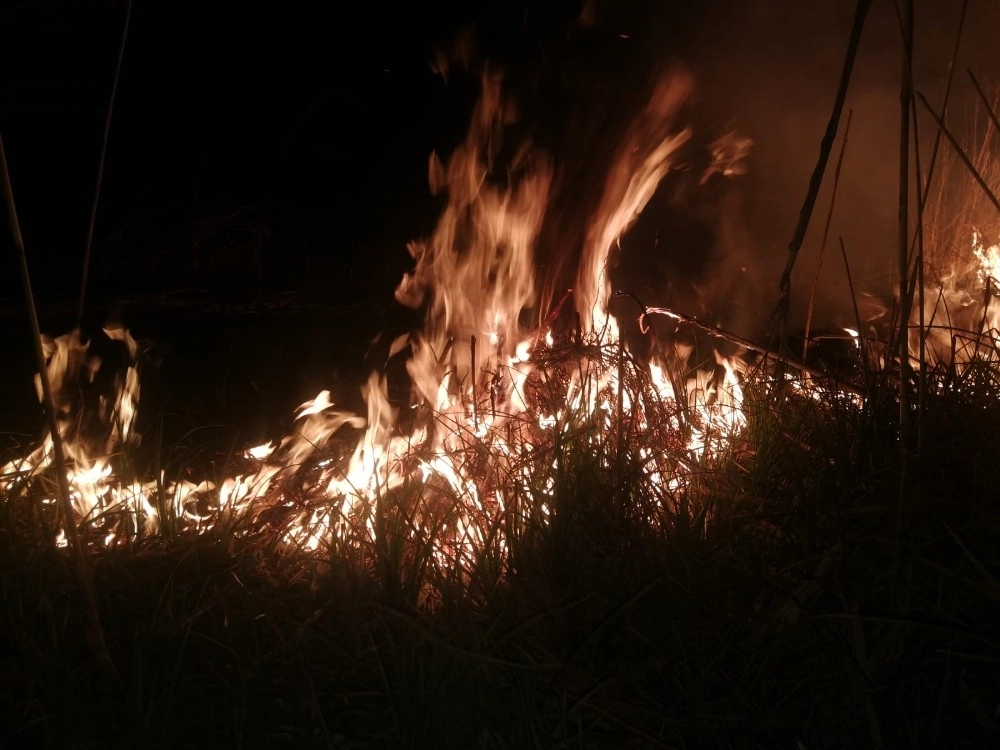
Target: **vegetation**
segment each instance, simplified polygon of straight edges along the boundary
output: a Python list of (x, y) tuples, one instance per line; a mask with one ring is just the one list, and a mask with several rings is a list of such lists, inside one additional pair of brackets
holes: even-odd
[[(806, 393), (787, 381), (744, 374), (746, 426), (716, 455), (688, 465), (687, 481), (669, 490), (652, 481), (643, 441), (666, 445), (667, 434), (651, 427), (619, 443), (614, 425), (578, 417), (539, 450), (559, 460), (531, 462), (531, 482), (548, 487), (545, 510), (524, 507), (500, 547), (488, 530), (466, 575), (440, 562), (451, 537), (413, 534), (417, 494), (406, 485), (380, 496), (368, 543), (312, 553), (281, 542), (276, 522), (231, 517), (201, 535), (165, 532), (92, 554), (99, 612), (118, 678), (110, 678), (90, 656), (72, 558), (51, 544), (53, 529), (39, 501), (40, 484), (8, 490), (0, 507), (5, 692), (2, 740), (9, 746), (118, 747), (880, 747), (985, 747), (998, 731), (1000, 591), (995, 492), (1000, 476), (1000, 393), (972, 373), (995, 372), (995, 364), (969, 363), (967, 379), (930, 388), (924, 454), (913, 457), (918, 473), (898, 514), (900, 448), (893, 386), (884, 375), (868, 372), (876, 390), (861, 405), (834, 388)], [(691, 461), (690, 451), (678, 442), (673, 458)], [(522, 484), (521, 503), (541, 497)], [(449, 498), (447, 486), (434, 488), (437, 504)], [(458, 510), (467, 499), (453, 492), (449, 499)]]
[[(917, 164), (917, 237), (901, 211), (900, 308), (882, 342), (862, 331), (825, 365), (808, 366), (770, 352), (689, 363), (688, 341), (727, 334), (661, 308), (643, 310), (675, 318), (686, 341), (648, 341), (654, 369), (605, 332), (539, 330), (529, 351), (501, 357), (506, 341), (465, 342), (444, 328), (394, 347), (388, 373), (369, 380), (367, 420), (334, 411), (324, 392), (300, 408), (296, 429), (278, 444), (219, 457), (200, 454), (193, 441), (130, 445), (138, 348), (124, 329), (108, 334), (128, 350), (121, 380), (96, 379), (79, 336), (35, 343), (55, 379), (46, 410), (65, 442), (68, 471), (50, 463), (51, 445), (0, 467), (0, 746), (163, 748), (804, 748), (985, 748), (1000, 738), (1000, 421), (1000, 366), (991, 249), (977, 237), (978, 266), (963, 267), (961, 284), (948, 275), (953, 227), (928, 221), (924, 175)], [(609, 245), (644, 203), (624, 179), (620, 223), (605, 215)], [(911, 92), (903, 80), (901, 160), (908, 163)], [(804, 233), (836, 129), (833, 121), (800, 231)], [(477, 191), (481, 180), (472, 130), (465, 151)], [(477, 194), (458, 199), (460, 228)], [(924, 276), (924, 250), (943, 261)], [(670, 133), (657, 150), (664, 160), (676, 144)], [(821, 361), (826, 343), (805, 347)], [(910, 205), (907, 169), (900, 204)], [(869, 2), (859, 0), (857, 35)], [(483, 336), (474, 315), (461, 324)]]

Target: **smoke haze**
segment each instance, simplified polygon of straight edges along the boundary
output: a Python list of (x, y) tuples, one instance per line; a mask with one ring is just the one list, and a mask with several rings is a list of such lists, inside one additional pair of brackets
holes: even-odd
[[(615, 273), (649, 304), (673, 304), (750, 335), (772, 308), (776, 286), (836, 91), (855, 7), (845, 0), (704, 0), (700, 2), (588, 2), (465, 5), (416, 4), (390, 14), (364, 4), (332, 20), (307, 9), (256, 11), (246, 6), (135, 6), (113, 123), (95, 246), (94, 284), (120, 285), (209, 283), (209, 276), (232, 288), (234, 277), (245, 273), (249, 288), (323, 278), (346, 298), (364, 292), (387, 297), (406, 265), (405, 241), (426, 233), (438, 207), (426, 187), (426, 161), (431, 149), (444, 153), (460, 139), (475, 95), (475, 77), (442, 79), (431, 70), (434, 52), (474, 28), (480, 56), (501, 60), (524, 111), (513, 137), (530, 138), (562, 164), (544, 237), (550, 246), (576, 246), (619, 138), (663, 68), (679, 63), (695, 78), (687, 110), (694, 137), (687, 166), (668, 177), (624, 242)], [(4, 80), (0, 120), (40, 299), (75, 292), (100, 138), (122, 16), (121, 5), (54, 2), (2, 11)], [(876, 0), (870, 11), (846, 106), (854, 115), (818, 290), (818, 324), (850, 324), (849, 297), (837, 241), (843, 237), (857, 289), (885, 296), (894, 286), (900, 37), (893, 2)], [(961, 136), (976, 109), (966, 69), (973, 69), (988, 92), (998, 87), (1000, 4), (970, 0), (948, 121)], [(951, 0), (916, 0), (916, 89), (939, 107), (962, 3)], [(846, 112), (793, 281), (793, 313), (801, 321), (815, 271)], [(698, 185), (712, 141), (730, 132), (752, 140), (745, 173)], [(918, 123), (922, 153), (928, 154), (935, 127), (922, 111)], [(17, 294), (13, 267), (4, 265), (4, 294)]]

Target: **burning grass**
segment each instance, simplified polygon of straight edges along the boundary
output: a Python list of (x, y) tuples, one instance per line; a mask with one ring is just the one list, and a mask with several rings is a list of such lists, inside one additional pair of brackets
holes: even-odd
[[(740, 422), (705, 408), (711, 376), (677, 384), (687, 398), (665, 397), (651, 373), (618, 346), (568, 339), (539, 346), (522, 386), (526, 409), (489, 436), (475, 425), (494, 416), (485, 381), (476, 408), (411, 414), (397, 429), (408, 434), (425, 419), (443, 427), (449, 451), (411, 442), (384, 474), (403, 478), (349, 507), (336, 522), (315, 520), (331, 510), (329, 466), (350, 464), (360, 423), (270, 475), (266, 461), (295, 448), (290, 441), (261, 459), (247, 453), (228, 468), (229, 479), (173, 505), (177, 484), (163, 476), (151, 507), (173, 508), (153, 535), (127, 503), (98, 505), (81, 527), (92, 542), (101, 615), (123, 685), (106, 687), (88, 665), (69, 559), (51, 543), (58, 527), (45, 474), (8, 486), (2, 507), (5, 637), (9, 644), (5, 739), (74, 746), (92, 739), (120, 746), (555, 747), (873, 746), (875, 739), (907, 745), (983, 746), (996, 729), (999, 591), (996, 581), (998, 394), (967, 379), (933, 387), (926, 453), (899, 520), (899, 451), (892, 383), (872, 372), (877, 389), (863, 402), (832, 388), (811, 388), (749, 365), (740, 372)], [(243, 503), (232, 472), (270, 480), (266, 491)], [(589, 371), (621, 375), (623, 413), (611, 381), (584, 377)], [(127, 466), (127, 446), (111, 462)], [(970, 374), (994, 366), (969, 362)], [(515, 439), (533, 447), (511, 453)]]
[[(208, 472), (164, 462), (145, 472), (130, 441), (139, 393), (137, 345), (124, 329), (105, 332), (122, 353), (120, 369), (103, 368), (78, 331), (45, 343), (68, 464), (73, 518), (59, 517), (51, 438), (0, 469), (0, 586), (8, 651), (2, 737), (10, 743), (77, 746), (422, 747), (502, 748), (983, 746), (1000, 728), (1000, 589), (996, 551), (1000, 395), (993, 347), (955, 348), (945, 367), (930, 367), (918, 446), (899, 428), (899, 368), (869, 336), (848, 338), (853, 365), (828, 376), (765, 352), (697, 355), (680, 337), (653, 340), (645, 357), (632, 353), (609, 309), (608, 257), (689, 138), (675, 116), (691, 85), (681, 73), (662, 80), (623, 143), (585, 235), (572, 302), (576, 326), (557, 326), (558, 307), (538, 326), (523, 323), (538, 303), (533, 252), (552, 182), (551, 164), (525, 145), (498, 178), (498, 138), (513, 115), (497, 76), (489, 73), (468, 136), (449, 161), (430, 160), (431, 187), (449, 200), (433, 236), (411, 245), (414, 267), (397, 288), (397, 300), (425, 312), (424, 327), (392, 342), (387, 365), (364, 384), (365, 415), (341, 410), (324, 390), (298, 408), (294, 429), (280, 441), (247, 449)], [(113, 673), (93, 661), (65, 547), (67, 523), (77, 528), (88, 555)], [(654, 307), (643, 314), (661, 312), (718, 336), (726, 333)]]

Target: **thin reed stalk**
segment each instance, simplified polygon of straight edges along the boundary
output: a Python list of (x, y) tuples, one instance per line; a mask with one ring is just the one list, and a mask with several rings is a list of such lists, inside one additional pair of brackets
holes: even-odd
[(957, 140), (944, 123), (942, 118), (931, 106), (924, 95), (920, 92), (916, 92), (916, 96), (924, 106), (941, 129), (941, 131), (953, 149), (992, 205), (1000, 212), (1000, 202), (988, 184), (961, 147)]
[[(941, 110), (942, 121), (946, 116), (954, 79), (954, 65), (957, 58), (964, 29), (968, 0), (963, 0), (955, 41), (949, 66), (949, 71), (942, 101)], [(936, 170), (942, 134), (940, 125), (936, 132), (927, 169), (926, 177), (923, 182), (922, 195), (918, 207), (918, 212), (922, 222), (931, 190), (931, 186)], [(915, 234), (910, 250), (911, 256), (917, 249), (917, 243), (923, 240), (922, 230), (920, 234)], [(918, 283), (923, 284), (923, 278), (916, 275), (911, 278), (910, 296), (914, 295), (914, 289), (912, 285)], [(914, 99), (912, 116), (916, 122), (915, 103)], [(917, 290), (923, 302), (923, 290)], [(923, 271), (922, 265), (918, 265), (918, 273)], [(927, 342), (921, 340), (922, 347)]]
[[(910, 277), (916, 279), (915, 283), (918, 307), (918, 352), (916, 446), (919, 455), (924, 446), (927, 379), (926, 346), (924, 329), (925, 325), (925, 280), (923, 226), (923, 208), (924, 203), (923, 184), (920, 156), (920, 144), (918, 122), (915, 105), (911, 96), (910, 104), (914, 145), (914, 154), (916, 178), (914, 184), (916, 195), (917, 214), (914, 240), (916, 251), (914, 255), (912, 243), (908, 257), (913, 259), (914, 270)], [(914, 283), (910, 283), (908, 298), (911, 302), (906, 323), (907, 356), (909, 356), (909, 315), (912, 315), (912, 304)]]
[(859, 354), (861, 358), (864, 377), (863, 384), (865, 402), (870, 405), (872, 395), (871, 391), (870, 374), (873, 372), (868, 354), (868, 349), (864, 342), (860, 315), (850, 267), (843, 238), (838, 238), (850, 293), (858, 334)]
[(793, 236), (788, 246), (788, 257), (779, 284), (779, 298), (772, 321), (772, 330), (778, 334), (778, 348), (784, 350), (790, 304), (790, 291), (791, 275), (808, 227), (836, 135), (865, 21), (872, 0), (858, 0), (853, 23), (833, 109), (820, 147), (820, 151)]
[(59, 502), (67, 539), (74, 553), (75, 569), (84, 599), (85, 629), (87, 639), (96, 663), (106, 679), (114, 686), (120, 682), (106, 643), (98, 609), (90, 561), (79, 535), (73, 509), (66, 462), (51, 384), (48, 376), (40, 329), (23, 240), (20, 229), (2, 138), (0, 136), (0, 172), (2, 176), (4, 196), (24, 290), (27, 310), (32, 331), (32, 342), (40, 381), (45, 414), (48, 421), (59, 491)]
[(971, 70), (967, 70), (968, 75), (979, 96), (985, 110), (995, 128), (1000, 132), (1000, 120), (993, 110), (993, 106), (986, 96), (977, 79)]
[(805, 325), (802, 355), (802, 362), (807, 361), (810, 338), (812, 316), (814, 311), (815, 295), (823, 265), (824, 254), (835, 205), (841, 170), (848, 140), (853, 111), (849, 110), (843, 138), (835, 170), (830, 203), (824, 227), (820, 245), (818, 265), (811, 290)]
[[(912, 275), (908, 297), (911, 301), (915, 292), (917, 297), (918, 317), (918, 393), (917, 451), (921, 454), (925, 446), (928, 372), (927, 365), (927, 340), (925, 259), (924, 236), (926, 206), (935, 172), (943, 129), (937, 127), (925, 178), (920, 167), (920, 146), (915, 149), (917, 177), (916, 185), (917, 195), (917, 221), (916, 230), (910, 248), (910, 256), (914, 258), (914, 271)], [(963, 0), (962, 4), (941, 107), (942, 119), (946, 115), (954, 80), (955, 65), (962, 39), (969, 0)], [(911, 100), (911, 115), (914, 128), (914, 138), (919, 143), (917, 114), (915, 100)]]
[(910, 407), (911, 367), (909, 360), (908, 324), (911, 304), (909, 293), (909, 171), (910, 160), (911, 102), (913, 95), (912, 72), (914, 11), (912, 0), (905, 0), (900, 20), (903, 43), (900, 91), (899, 179), (898, 212), (898, 285), (900, 302), (898, 342), (898, 352), (900, 372), (899, 385), (900, 464), (899, 520), (901, 524), (905, 501), (909, 488), (909, 459), (911, 428)]
[(76, 320), (76, 327), (80, 327), (82, 319), (89, 276), (89, 270), (95, 224), (102, 183), (112, 116), (120, 75), (125, 46), (127, 38), (132, 6), (132, 1), (128, 0), (120, 44), (104, 126), (95, 187), (88, 223), (88, 227), (86, 236)]

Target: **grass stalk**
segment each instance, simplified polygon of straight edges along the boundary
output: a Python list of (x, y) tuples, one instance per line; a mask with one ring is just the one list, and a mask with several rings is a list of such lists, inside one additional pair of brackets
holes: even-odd
[[(918, 316), (917, 323), (918, 342), (917, 363), (917, 412), (916, 447), (918, 455), (922, 455), (925, 445), (925, 430), (926, 422), (928, 370), (927, 363), (926, 330), (924, 230), (924, 204), (923, 179), (920, 160), (919, 131), (915, 108), (911, 99), (911, 113), (915, 146), (914, 151), (916, 178), (915, 183), (917, 211), (915, 234), (915, 254), (911, 253), (914, 259), (913, 281), (910, 285), (911, 290), (907, 298), (911, 300), (909, 314), (912, 314), (913, 289), (915, 284)], [(906, 329), (907, 353), (909, 355), (909, 324)]]
[(84, 599), (85, 627), (88, 642), (97, 667), (112, 685), (118, 684), (119, 680), (105, 640), (99, 613), (89, 557), (79, 536), (73, 509), (66, 462), (53, 394), (42, 346), (42, 339), (22, 235), (20, 229), (2, 138), (0, 136), (0, 172), (2, 176), (4, 196), (20, 271), (32, 333), (32, 340), (45, 411), (48, 422), (59, 490), (59, 502), (68, 541), (74, 553), (75, 569)]
[(865, 376), (863, 382), (864, 395), (866, 403), (871, 404), (871, 392), (872, 384), (869, 376), (872, 371), (868, 349), (865, 343), (861, 326), (861, 318), (847, 254), (842, 236), (839, 240), (841, 252), (846, 274), (855, 320), (858, 330), (859, 353), (861, 358), (863, 372)]
[(833, 145), (847, 93), (856, 56), (871, 0), (858, 0), (853, 23), (836, 96), (830, 118), (820, 148), (819, 154), (793, 236), (788, 246), (788, 256), (779, 285), (779, 299), (772, 322), (772, 329), (777, 335), (780, 349), (784, 351), (790, 305), (791, 275), (808, 227)]
[(656, 314), (662, 314), (700, 329), (714, 337), (728, 341), (735, 345), (760, 354), (765, 360), (776, 361), (780, 360), (782, 364), (821, 380), (829, 381), (845, 391), (861, 394), (856, 386), (848, 382), (840, 380), (828, 373), (787, 356), (782, 356), (778, 350), (766, 347), (714, 325), (702, 321), (696, 317), (665, 308), (657, 307), (644, 308), (640, 318), (640, 325), (644, 327), (646, 317)]
[(82, 320), (88, 282), (94, 231), (102, 183), (112, 116), (119, 81), (132, 7), (132, 1), (128, 0), (122, 33), (103, 132), (94, 193), (90, 211), (86, 236), (76, 319), (76, 327), (80, 327)]
[[(911, 278), (909, 298), (913, 298), (915, 285), (918, 309), (918, 405), (917, 450), (921, 455), (925, 447), (928, 373), (927, 362), (927, 340), (925, 258), (925, 214), (940, 147), (942, 132), (940, 125), (936, 131), (925, 179), (921, 171), (919, 145), (915, 151), (917, 175), (917, 227), (909, 253), (915, 257), (915, 272)], [(968, 5), (968, 0), (963, 0), (953, 47), (941, 109), (943, 119), (946, 115), (953, 85), (955, 66), (963, 35)], [(911, 112), (915, 139), (919, 142), (917, 127), (918, 123), (915, 100), (911, 100)]]
[(977, 79), (971, 70), (967, 70), (967, 74), (976, 90), (978, 95), (989, 118), (995, 128), (1000, 132), (1000, 121), (993, 109), (993, 106), (985, 94)]
[[(843, 138), (834, 174), (834, 179), (829, 207), (820, 244), (819, 257), (817, 268), (810, 294), (805, 324), (802, 355), (802, 362), (807, 361), (810, 338), (811, 324), (814, 309), (815, 295), (823, 265), (823, 259), (835, 205), (843, 159), (846, 151), (853, 111), (849, 110)], [(859, 327), (859, 336), (861, 331)]]
[[(955, 41), (949, 66), (949, 70), (941, 107), (941, 117), (942, 123), (946, 115), (954, 82), (954, 66), (957, 58), (964, 29), (968, 0), (963, 0)], [(930, 195), (932, 182), (936, 172), (942, 134), (942, 130), (939, 124), (935, 137), (923, 185), (921, 201), (918, 205), (918, 212), (922, 218), (925, 214), (927, 201)], [(913, 240), (914, 244), (910, 249), (911, 255), (916, 249), (916, 242), (922, 241), (923, 235), (915, 235)], [(913, 284), (922, 283), (923, 279), (914, 276), (911, 280)], [(916, 113), (912, 112), (914, 120), (916, 122)], [(914, 291), (911, 287), (910, 295), (914, 295)]]
[[(912, 243), (907, 236), (908, 254), (907, 266), (909, 278), (907, 299), (909, 303), (907, 307), (905, 322), (906, 353), (909, 357), (910, 323), (915, 288), (917, 297), (918, 309), (917, 331), (918, 335), (917, 378), (917, 404), (916, 449), (919, 456), (924, 448), (927, 377), (924, 294), (925, 288), (923, 205), (924, 207), (923, 180), (920, 155), (919, 123), (915, 102), (911, 94), (909, 101), (909, 114), (912, 129), (915, 178), (914, 180), (915, 200), (917, 211), (914, 235)], [(909, 269), (912, 264), (912, 273)]]
[(955, 137), (947, 127), (942, 118), (933, 108), (921, 92), (915, 92), (917, 97), (940, 128), (942, 133), (973, 178), (982, 190), (985, 196), (1000, 214), (1000, 201), (967, 155)]
[(472, 398), (471, 400), (474, 424), (474, 428), (478, 431), (479, 426), (478, 403), (477, 378), (477, 340), (475, 335), (470, 336), (470, 349), (471, 365), (470, 370), (472, 390)]
[(900, 470), (899, 505), (900, 524), (909, 487), (908, 473), (911, 430), (910, 400), (911, 368), (909, 357), (908, 323), (910, 311), (909, 278), (909, 215), (910, 147), (912, 84), (913, 30), (914, 17), (912, 0), (904, 0), (901, 21), (903, 43), (900, 94), (899, 176), (898, 197), (898, 285), (900, 301), (898, 344), (898, 353), (900, 372), (899, 384)]

